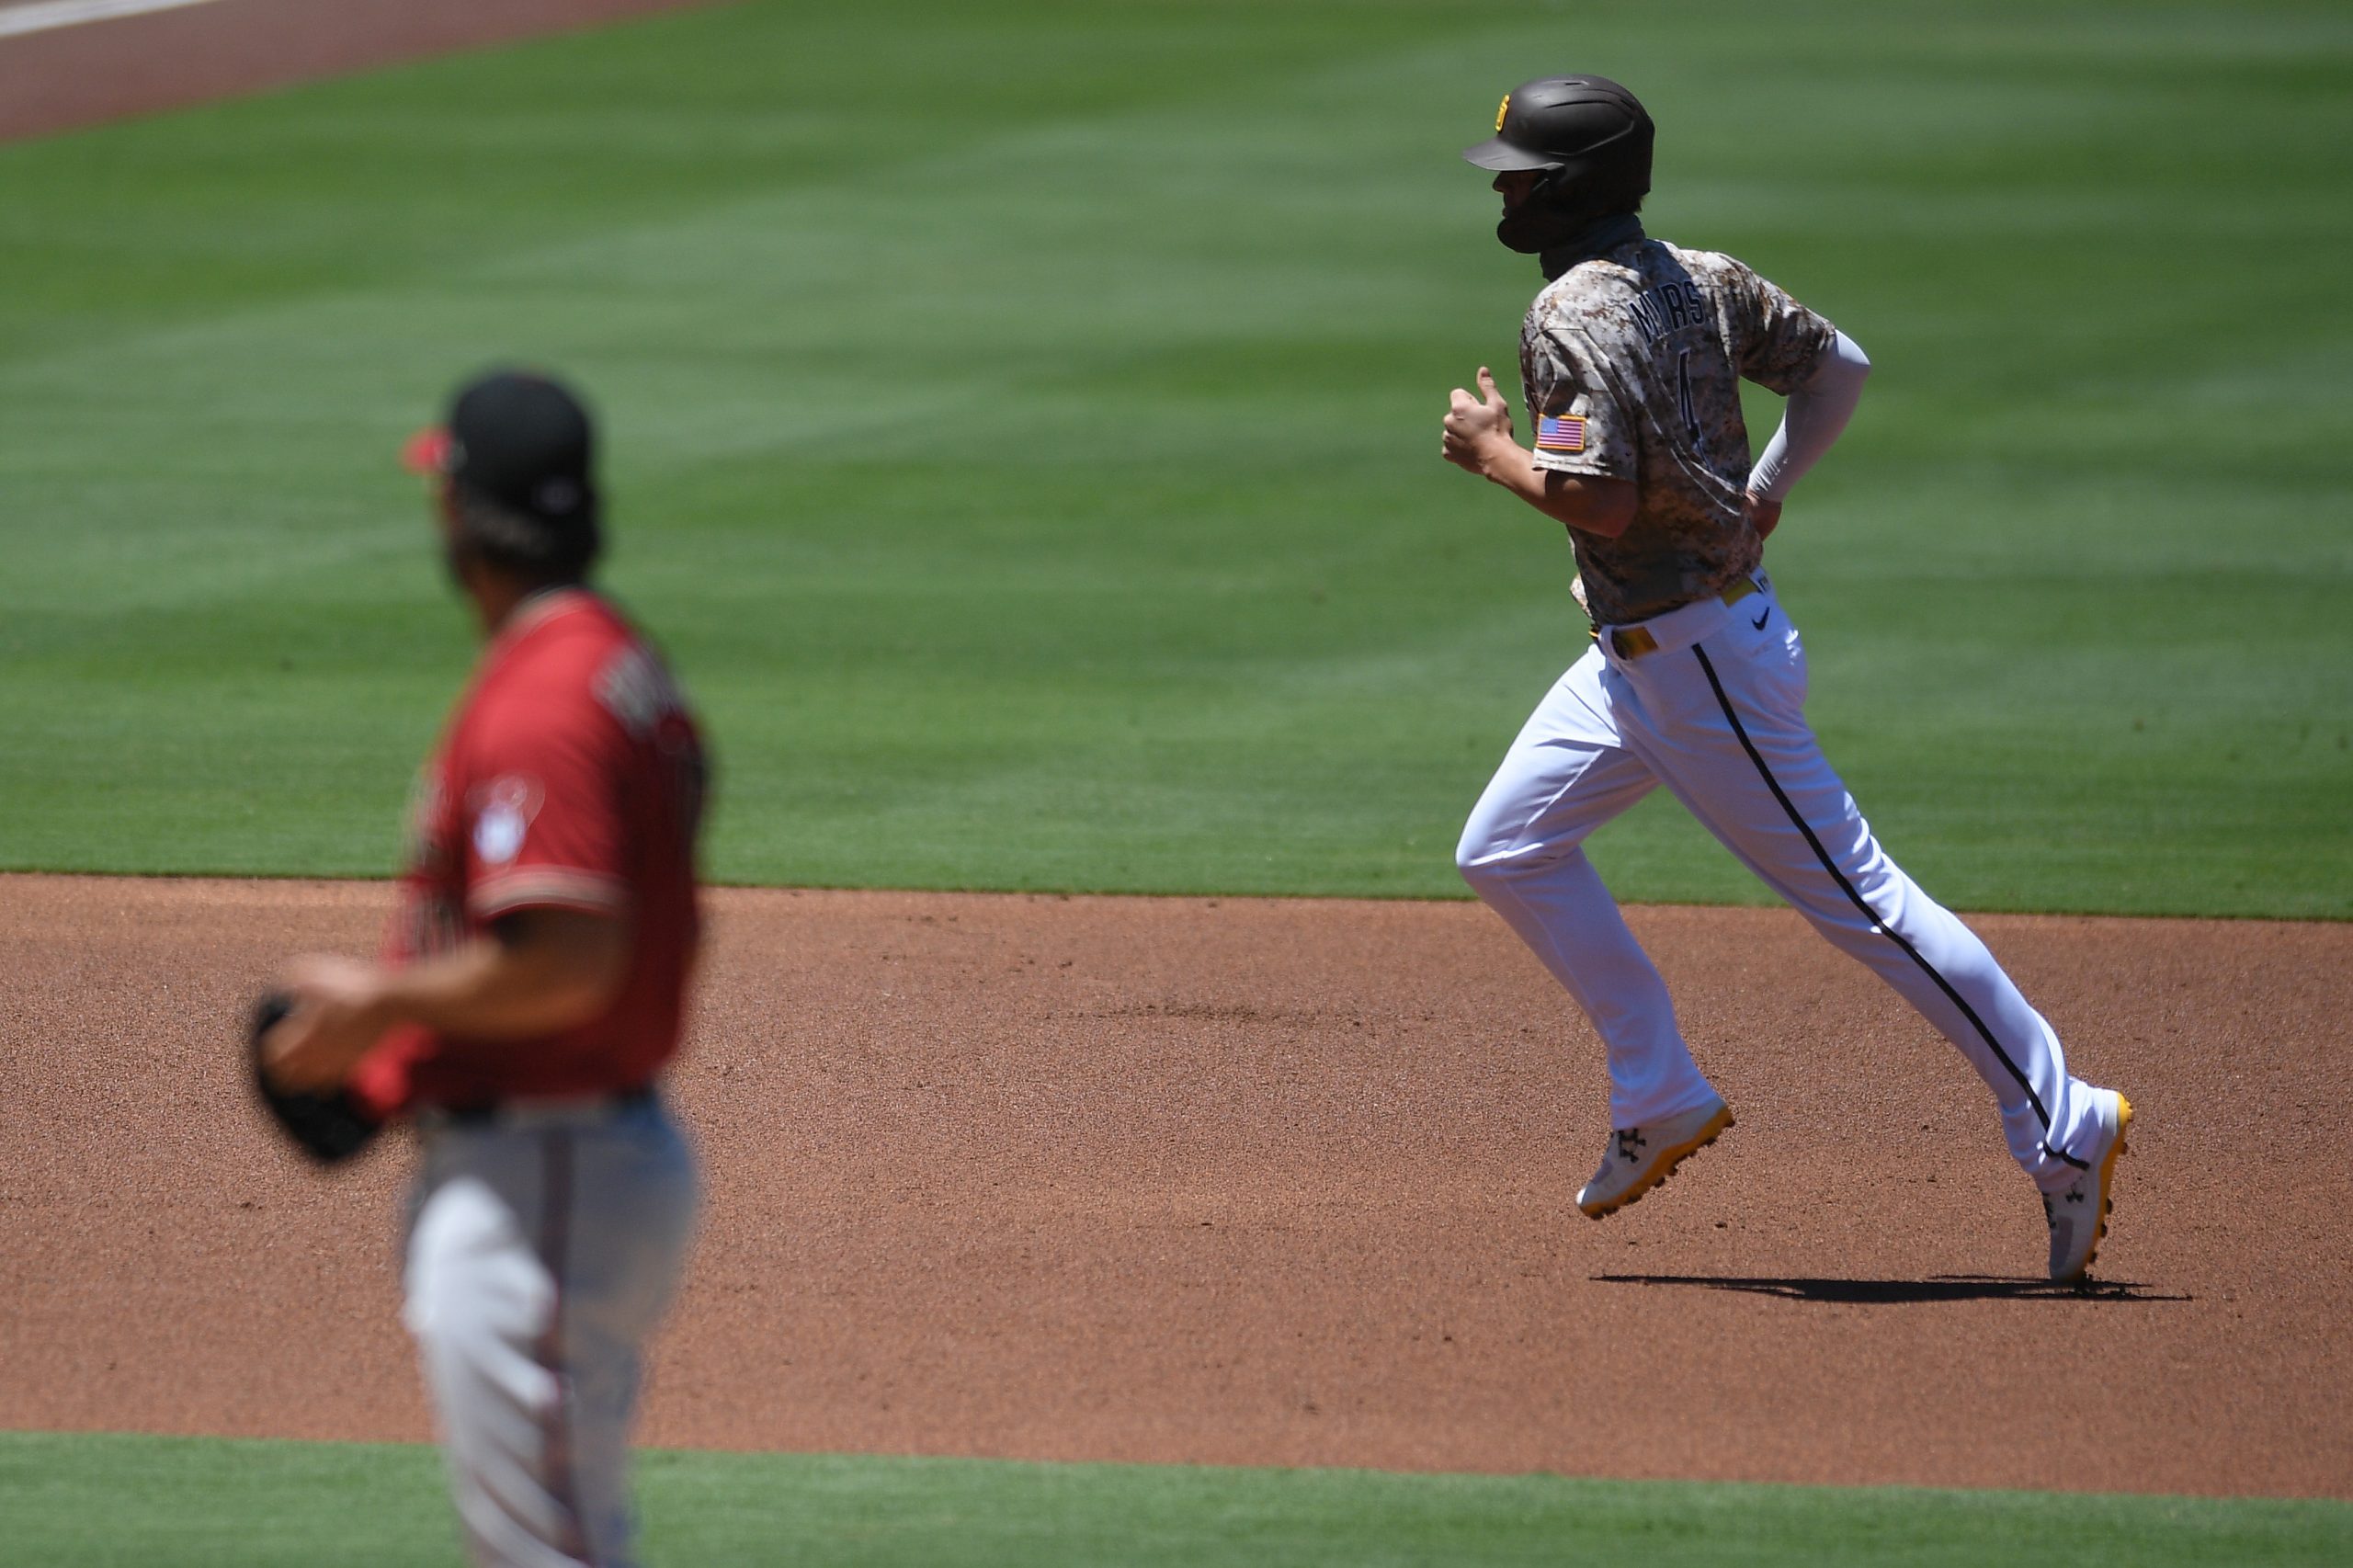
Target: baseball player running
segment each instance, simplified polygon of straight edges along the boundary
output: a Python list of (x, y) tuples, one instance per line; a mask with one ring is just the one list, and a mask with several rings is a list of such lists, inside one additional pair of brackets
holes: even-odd
[[(1661, 784), (1829, 940), (1872, 969), (1957, 1045), (1995, 1093), (2011, 1153), (2044, 1195), (2052, 1279), (2081, 1279), (2104, 1233), (2113, 1172), (2132, 1113), (2121, 1094), (2070, 1077), (2059, 1039), (1967, 927), (1914, 884), (1881, 847), (1805, 722), (1806, 664), (1802, 642), (1759, 563), (1788, 493), (1833, 444), (1855, 407), (1870, 364), (1854, 341), (1736, 259), (1648, 238), (1637, 213), (1650, 185), (1654, 124), (1632, 93), (1603, 77), (1573, 75), (1527, 83), (1504, 98), (1493, 138), (1465, 151), (1503, 198), (1502, 243), (1540, 258), (1545, 279), (1521, 330), (1521, 380), (1535, 425), (1533, 450), (1518, 444), (1508, 405), (1483, 367), (1477, 394), (1456, 388), (1443, 426), (1442, 455), (1567, 527), (1596, 642), (1539, 703), (1471, 814), (1457, 852), (1463, 876), (1535, 952), (1591, 1019), (1608, 1051), (1613, 1134), (1578, 1206), (1597, 1220), (1635, 1200), (1733, 1122), (1683, 1040), (1665, 986), (1581, 847), (1586, 836)], [(1744, 377), (1788, 398), (1780, 426), (1753, 468), (1736, 384)]]
[(434, 475), (446, 561), (489, 643), (420, 785), (411, 859), (383, 964), (314, 955), (289, 968), (292, 1010), (261, 1042), (267, 1072), (292, 1091), (342, 1090), (368, 1116), (415, 1115), (422, 1143), (404, 1269), (405, 1321), (417, 1343), (466, 1536), (478, 1562), (540, 1567), (631, 1561), (625, 1449), (643, 1342), (678, 1280), (697, 1204), (693, 1162), (654, 1085), (677, 1044), (698, 927), (694, 861), (705, 774), (697, 728), (662, 663), (612, 606), (585, 585), (600, 543), (589, 416), (563, 386), (537, 375), (500, 373), (476, 380), (457, 396), (446, 426), (411, 443), (411, 462)]

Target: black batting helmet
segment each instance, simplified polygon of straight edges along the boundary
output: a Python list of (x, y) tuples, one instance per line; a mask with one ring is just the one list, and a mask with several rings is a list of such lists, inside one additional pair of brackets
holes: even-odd
[(1463, 157), (1474, 165), (1494, 170), (1547, 171), (1547, 176), (1529, 199), (1530, 205), (1559, 221), (1580, 221), (1613, 212), (1636, 210), (1650, 188), (1654, 124), (1636, 97), (1621, 85), (1596, 74), (1538, 79), (1514, 88), (1498, 108), (1495, 137), (1464, 150)]

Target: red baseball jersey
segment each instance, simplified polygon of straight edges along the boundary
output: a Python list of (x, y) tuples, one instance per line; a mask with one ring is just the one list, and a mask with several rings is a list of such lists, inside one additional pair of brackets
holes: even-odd
[(648, 1085), (676, 1049), (699, 932), (694, 852), (705, 790), (705, 763), (697, 727), (666, 668), (609, 603), (584, 588), (562, 588), (524, 602), (489, 646), (435, 754), (423, 770), (412, 812), (412, 849), (387, 949), (393, 963), (450, 949), (521, 909), (566, 908), (611, 915), (629, 926), (628, 975), (603, 1015), (563, 1033), (506, 1041), (446, 1038), (417, 1027), (396, 1030), (361, 1060), (349, 1083), (355, 1100), (383, 1116), (422, 1105), (461, 1108), (521, 1096), (563, 1096), (625, 1092)]

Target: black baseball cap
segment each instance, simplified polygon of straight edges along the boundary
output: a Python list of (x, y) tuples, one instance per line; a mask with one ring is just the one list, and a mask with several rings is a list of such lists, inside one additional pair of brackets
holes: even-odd
[(557, 380), (535, 371), (500, 369), (476, 377), (458, 390), (445, 423), (418, 433), (404, 448), (404, 462), (415, 472), (439, 474), (498, 506), (559, 526), (594, 522), (598, 500), (594, 480), (593, 419), (581, 401)]

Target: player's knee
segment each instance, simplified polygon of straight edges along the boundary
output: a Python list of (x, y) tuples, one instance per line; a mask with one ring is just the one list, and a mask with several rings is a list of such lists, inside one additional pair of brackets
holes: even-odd
[(1466, 881), (1473, 881), (1479, 858), (1484, 851), (1484, 835), (1478, 833), (1475, 821), (1466, 826), (1455, 847), (1455, 862), (1458, 869)]
[(464, 1299), (445, 1280), (412, 1281), (403, 1314), (404, 1324), (427, 1367), (440, 1376), (453, 1378), (478, 1377), (495, 1358), (499, 1346), (477, 1303)]
[(1582, 854), (1577, 841), (1528, 843), (1511, 835), (1483, 832), (1475, 821), (1457, 846), (1456, 862), (1459, 872), (1481, 899), (1493, 903), (1514, 884), (1552, 877), (1563, 863), (1576, 859)]
[(1507, 879), (1508, 862), (1498, 858), (1494, 846), (1485, 835), (1474, 830), (1465, 832), (1456, 849), (1456, 863), (1459, 872), (1474, 892), (1483, 897)]

